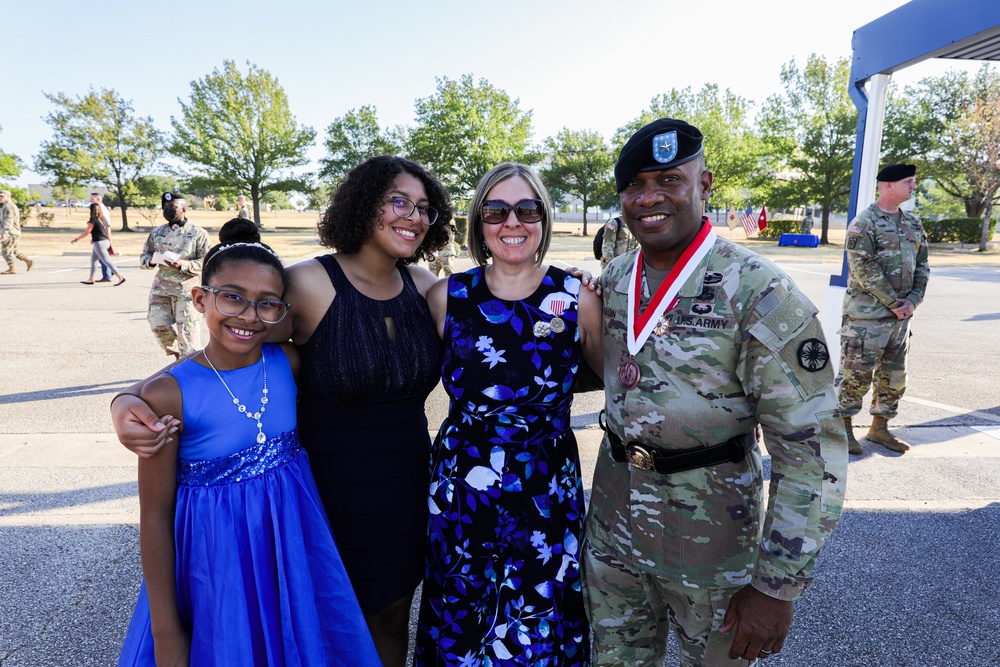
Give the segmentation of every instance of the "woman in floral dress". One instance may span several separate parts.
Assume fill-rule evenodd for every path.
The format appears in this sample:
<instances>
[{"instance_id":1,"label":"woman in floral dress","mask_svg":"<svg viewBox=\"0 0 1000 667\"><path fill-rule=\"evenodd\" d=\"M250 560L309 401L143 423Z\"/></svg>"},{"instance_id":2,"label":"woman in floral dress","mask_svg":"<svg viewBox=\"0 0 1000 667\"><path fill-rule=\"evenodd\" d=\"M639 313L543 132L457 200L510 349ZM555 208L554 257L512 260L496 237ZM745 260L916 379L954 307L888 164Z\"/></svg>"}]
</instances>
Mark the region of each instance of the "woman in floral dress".
<instances>
[{"instance_id":1,"label":"woman in floral dress","mask_svg":"<svg viewBox=\"0 0 1000 667\"><path fill-rule=\"evenodd\" d=\"M444 344L442 376L452 402L432 454L427 560L418 630L416 664L479 667L510 665L589 665L589 629L584 613L579 555L584 515L584 502L577 446L570 426L571 388L582 360L600 373L602 364L600 299L564 270L542 264L552 233L551 200L537 175L527 166L505 162L491 170L478 184L470 206L469 247L477 267L434 285L427 298Z\"/></svg>"}]
</instances>

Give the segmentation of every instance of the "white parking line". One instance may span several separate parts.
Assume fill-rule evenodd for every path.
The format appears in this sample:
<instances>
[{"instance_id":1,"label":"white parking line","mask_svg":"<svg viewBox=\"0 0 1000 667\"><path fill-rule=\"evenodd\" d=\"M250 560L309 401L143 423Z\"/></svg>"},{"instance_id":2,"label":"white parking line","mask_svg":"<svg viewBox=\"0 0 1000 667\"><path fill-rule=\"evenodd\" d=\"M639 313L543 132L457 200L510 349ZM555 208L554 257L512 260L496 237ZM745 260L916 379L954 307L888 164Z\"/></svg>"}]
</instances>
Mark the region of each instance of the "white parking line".
<instances>
[{"instance_id":1,"label":"white parking line","mask_svg":"<svg viewBox=\"0 0 1000 667\"><path fill-rule=\"evenodd\" d=\"M1000 417L992 414L979 411L969 411L968 409L939 403L922 399L903 396L901 400L911 402L928 407L936 408L953 413L984 420L1000 424Z\"/></svg>"}]
</instances>

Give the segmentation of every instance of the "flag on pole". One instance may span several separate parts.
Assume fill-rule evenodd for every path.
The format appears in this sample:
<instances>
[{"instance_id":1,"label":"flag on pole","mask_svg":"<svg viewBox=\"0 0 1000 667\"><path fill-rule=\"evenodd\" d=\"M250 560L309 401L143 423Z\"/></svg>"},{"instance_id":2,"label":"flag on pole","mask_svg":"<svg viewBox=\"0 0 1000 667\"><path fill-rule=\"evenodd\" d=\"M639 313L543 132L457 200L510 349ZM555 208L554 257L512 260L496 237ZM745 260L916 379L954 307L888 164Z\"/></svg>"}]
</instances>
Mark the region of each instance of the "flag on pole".
<instances>
[{"instance_id":1,"label":"flag on pole","mask_svg":"<svg viewBox=\"0 0 1000 667\"><path fill-rule=\"evenodd\" d=\"M746 209L740 217L740 221L748 238L757 234L758 231L757 220L753 213L752 205L748 205Z\"/></svg>"},{"instance_id":2,"label":"flag on pole","mask_svg":"<svg viewBox=\"0 0 1000 667\"><path fill-rule=\"evenodd\" d=\"M767 218L766 205L762 205L762 209L758 218L758 231L763 231L767 226Z\"/></svg>"},{"instance_id":3,"label":"flag on pole","mask_svg":"<svg viewBox=\"0 0 1000 667\"><path fill-rule=\"evenodd\" d=\"M729 210L727 218L727 225L730 230L734 229L740 224L738 215L736 210L734 206Z\"/></svg>"}]
</instances>

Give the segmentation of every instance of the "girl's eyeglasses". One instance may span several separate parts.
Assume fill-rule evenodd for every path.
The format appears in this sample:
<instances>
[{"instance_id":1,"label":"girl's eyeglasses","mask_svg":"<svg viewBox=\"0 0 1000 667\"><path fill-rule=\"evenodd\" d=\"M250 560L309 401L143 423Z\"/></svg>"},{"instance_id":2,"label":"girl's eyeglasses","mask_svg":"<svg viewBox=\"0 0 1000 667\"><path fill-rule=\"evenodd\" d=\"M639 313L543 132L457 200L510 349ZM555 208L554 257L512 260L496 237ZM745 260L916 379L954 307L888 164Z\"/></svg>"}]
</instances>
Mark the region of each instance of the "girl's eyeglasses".
<instances>
[{"instance_id":1,"label":"girl's eyeglasses","mask_svg":"<svg viewBox=\"0 0 1000 667\"><path fill-rule=\"evenodd\" d=\"M428 226L435 224L440 213L435 208L425 205L418 205L409 199L401 196L386 196L385 201L391 201L394 214L402 218L409 218L416 209L421 223Z\"/></svg>"},{"instance_id":2,"label":"girl's eyeglasses","mask_svg":"<svg viewBox=\"0 0 1000 667\"><path fill-rule=\"evenodd\" d=\"M224 316L235 317L242 315L248 307L253 306L257 317L263 322L269 324L276 324L282 321L291 305L281 300L270 300L252 301L239 294L204 285L199 288L215 295L215 305L218 312Z\"/></svg>"}]
</instances>

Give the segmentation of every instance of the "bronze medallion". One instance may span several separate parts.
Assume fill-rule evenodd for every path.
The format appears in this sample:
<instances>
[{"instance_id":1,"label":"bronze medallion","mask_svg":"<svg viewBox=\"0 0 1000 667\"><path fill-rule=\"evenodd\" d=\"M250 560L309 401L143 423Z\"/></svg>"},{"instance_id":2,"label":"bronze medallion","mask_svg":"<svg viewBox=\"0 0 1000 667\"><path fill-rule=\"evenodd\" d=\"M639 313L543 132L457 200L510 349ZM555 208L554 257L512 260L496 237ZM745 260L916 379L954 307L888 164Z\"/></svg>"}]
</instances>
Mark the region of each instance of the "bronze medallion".
<instances>
[{"instance_id":1,"label":"bronze medallion","mask_svg":"<svg viewBox=\"0 0 1000 667\"><path fill-rule=\"evenodd\" d=\"M566 325L563 319L555 315L549 322L549 326L552 332L558 334L564 332L566 329Z\"/></svg>"},{"instance_id":2,"label":"bronze medallion","mask_svg":"<svg viewBox=\"0 0 1000 667\"><path fill-rule=\"evenodd\" d=\"M620 385L625 391L633 389L638 385L640 377L640 369L638 364L633 358L629 358L622 361L618 369L618 377Z\"/></svg>"}]
</instances>

